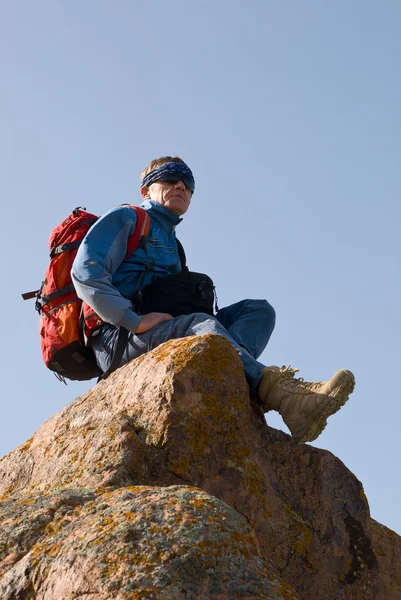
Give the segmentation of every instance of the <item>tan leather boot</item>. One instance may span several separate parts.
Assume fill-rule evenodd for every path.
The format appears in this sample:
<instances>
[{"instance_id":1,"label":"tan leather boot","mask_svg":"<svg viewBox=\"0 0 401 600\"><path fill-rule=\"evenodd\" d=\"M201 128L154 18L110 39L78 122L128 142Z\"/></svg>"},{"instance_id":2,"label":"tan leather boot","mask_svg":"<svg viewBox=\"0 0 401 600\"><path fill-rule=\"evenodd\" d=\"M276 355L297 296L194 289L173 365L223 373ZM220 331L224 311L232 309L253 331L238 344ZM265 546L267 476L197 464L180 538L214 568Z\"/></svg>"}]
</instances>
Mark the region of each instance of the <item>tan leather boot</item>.
<instances>
[{"instance_id":1,"label":"tan leather boot","mask_svg":"<svg viewBox=\"0 0 401 600\"><path fill-rule=\"evenodd\" d=\"M301 378L294 378L294 374L299 370L285 367L270 366L262 370L263 378L257 390L265 411L274 410L279 412L290 431L295 441L299 444L315 440L325 428L328 417L338 411L346 402L355 385L354 375L348 370L338 370L328 382L306 382Z\"/></svg>"}]
</instances>

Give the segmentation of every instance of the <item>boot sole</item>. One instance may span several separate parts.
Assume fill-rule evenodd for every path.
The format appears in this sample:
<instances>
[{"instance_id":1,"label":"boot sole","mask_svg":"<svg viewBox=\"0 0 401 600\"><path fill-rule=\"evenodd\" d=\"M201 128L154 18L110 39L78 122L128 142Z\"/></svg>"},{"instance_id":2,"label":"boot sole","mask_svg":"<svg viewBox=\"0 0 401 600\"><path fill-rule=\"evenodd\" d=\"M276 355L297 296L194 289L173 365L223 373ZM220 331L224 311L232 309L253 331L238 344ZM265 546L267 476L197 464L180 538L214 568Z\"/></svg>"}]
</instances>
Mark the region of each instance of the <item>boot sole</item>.
<instances>
[{"instance_id":1,"label":"boot sole","mask_svg":"<svg viewBox=\"0 0 401 600\"><path fill-rule=\"evenodd\" d=\"M301 444L314 441L323 431L327 424L327 418L336 413L347 401L350 395L353 391L355 387L355 379L353 374L349 371L345 371L347 375L342 384L335 389L328 397L328 401L317 411L309 419L304 434L293 439L297 444Z\"/></svg>"}]
</instances>

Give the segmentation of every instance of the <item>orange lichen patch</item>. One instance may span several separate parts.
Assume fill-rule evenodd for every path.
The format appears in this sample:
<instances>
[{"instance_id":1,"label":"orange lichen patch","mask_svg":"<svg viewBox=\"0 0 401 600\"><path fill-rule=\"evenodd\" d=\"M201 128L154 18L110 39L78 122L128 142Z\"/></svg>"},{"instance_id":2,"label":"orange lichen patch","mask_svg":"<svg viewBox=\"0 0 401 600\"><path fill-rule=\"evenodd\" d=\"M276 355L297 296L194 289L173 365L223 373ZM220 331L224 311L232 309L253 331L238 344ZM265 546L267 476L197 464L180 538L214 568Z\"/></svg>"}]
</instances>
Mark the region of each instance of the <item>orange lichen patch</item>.
<instances>
[{"instance_id":1,"label":"orange lichen patch","mask_svg":"<svg viewBox=\"0 0 401 600\"><path fill-rule=\"evenodd\" d=\"M34 438L33 435L32 437L28 439L25 443L17 447L16 450L18 450L21 452L26 452L31 446L33 442Z\"/></svg>"},{"instance_id":2,"label":"orange lichen patch","mask_svg":"<svg viewBox=\"0 0 401 600\"><path fill-rule=\"evenodd\" d=\"M0 532L0 576L16 562L22 558L35 544L39 539L53 534L62 526L65 512L73 511L81 501L85 502L84 498L89 496L83 491L80 501L76 496L76 491L71 494L29 497L21 496L0 505L0 520L2 524ZM48 550L54 556L57 552L57 547ZM61 520L60 525L54 525ZM7 543L3 544L4 539Z\"/></svg>"},{"instance_id":3,"label":"orange lichen patch","mask_svg":"<svg viewBox=\"0 0 401 600\"><path fill-rule=\"evenodd\" d=\"M367 498L363 488L363 486L360 491L360 498L366 507L369 508L369 506Z\"/></svg>"},{"instance_id":4,"label":"orange lichen patch","mask_svg":"<svg viewBox=\"0 0 401 600\"><path fill-rule=\"evenodd\" d=\"M292 550L305 557L306 557L311 549L313 538L312 525L302 519L301 515L293 510L289 503L285 508L288 521L291 523L291 529L295 528L297 538L295 542L292 543Z\"/></svg>"},{"instance_id":5,"label":"orange lichen patch","mask_svg":"<svg viewBox=\"0 0 401 600\"><path fill-rule=\"evenodd\" d=\"M306 556L310 548L313 539L313 535L310 529L302 522L298 521L296 524L296 528L298 537L297 541L292 545L292 549L301 555Z\"/></svg>"},{"instance_id":6,"label":"orange lichen patch","mask_svg":"<svg viewBox=\"0 0 401 600\"><path fill-rule=\"evenodd\" d=\"M183 339L177 340L161 346L154 351L154 357L156 361L163 362L168 361L169 367L176 373L178 373L190 365L198 374L212 375L219 379L222 377L221 372L234 372L241 374L241 366L239 361L234 362L233 358L227 350L229 346L235 354L235 351L226 339L221 336L217 336L209 334L202 336L196 336L196 345L194 342L195 338L191 336ZM172 347L176 346L175 352L172 352Z\"/></svg>"},{"instance_id":7,"label":"orange lichen patch","mask_svg":"<svg viewBox=\"0 0 401 600\"><path fill-rule=\"evenodd\" d=\"M191 462L189 456L184 456L184 457L177 459L169 461L167 465L167 469L171 472L175 474L184 478L188 477Z\"/></svg>"},{"instance_id":8,"label":"orange lichen patch","mask_svg":"<svg viewBox=\"0 0 401 600\"><path fill-rule=\"evenodd\" d=\"M266 479L264 474L257 463L250 460L245 463L244 471L244 475L246 476L250 492L255 495L259 497L262 502L264 500L264 496L266 489Z\"/></svg>"},{"instance_id":9,"label":"orange lichen patch","mask_svg":"<svg viewBox=\"0 0 401 600\"><path fill-rule=\"evenodd\" d=\"M289 584L284 581L281 581L281 583L278 583L278 592L282 595L283 599L288 600L296 600L296 598L294 590Z\"/></svg>"}]
</instances>

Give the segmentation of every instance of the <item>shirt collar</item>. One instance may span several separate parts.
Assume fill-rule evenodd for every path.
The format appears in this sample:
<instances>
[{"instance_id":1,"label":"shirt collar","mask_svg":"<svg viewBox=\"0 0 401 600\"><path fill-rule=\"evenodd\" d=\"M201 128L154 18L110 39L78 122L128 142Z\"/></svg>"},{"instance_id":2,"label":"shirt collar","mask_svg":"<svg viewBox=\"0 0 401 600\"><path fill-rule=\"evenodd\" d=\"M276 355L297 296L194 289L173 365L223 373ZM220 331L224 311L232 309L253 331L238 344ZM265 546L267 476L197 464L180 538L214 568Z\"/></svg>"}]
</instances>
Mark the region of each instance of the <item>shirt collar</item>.
<instances>
[{"instance_id":1,"label":"shirt collar","mask_svg":"<svg viewBox=\"0 0 401 600\"><path fill-rule=\"evenodd\" d=\"M173 228L180 223L183 219L177 215L173 213L167 208L159 203L155 201L150 199L145 199L140 206L149 212L152 219L154 218L161 226L169 229Z\"/></svg>"}]
</instances>

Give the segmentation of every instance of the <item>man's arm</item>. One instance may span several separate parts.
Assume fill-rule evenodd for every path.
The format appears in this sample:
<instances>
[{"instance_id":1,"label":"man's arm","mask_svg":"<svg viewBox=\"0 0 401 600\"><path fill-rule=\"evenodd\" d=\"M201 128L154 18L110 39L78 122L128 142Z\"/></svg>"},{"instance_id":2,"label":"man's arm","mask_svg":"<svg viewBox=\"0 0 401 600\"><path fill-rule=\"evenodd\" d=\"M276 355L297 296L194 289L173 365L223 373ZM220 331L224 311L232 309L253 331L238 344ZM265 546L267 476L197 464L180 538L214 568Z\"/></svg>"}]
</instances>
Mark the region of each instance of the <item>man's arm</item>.
<instances>
[{"instance_id":1,"label":"man's arm","mask_svg":"<svg viewBox=\"0 0 401 600\"><path fill-rule=\"evenodd\" d=\"M133 333L142 333L162 322L171 319L171 315L164 313L150 313L144 316L140 316L132 310L132 305L130 301L122 296L112 283L112 277L116 270L123 261L127 251L128 238L133 234L136 224L136 212L128 206L123 206L111 210L98 220L88 232L80 246L72 268L71 275L78 297L88 304L103 320L116 326L123 326Z\"/></svg>"},{"instance_id":2,"label":"man's arm","mask_svg":"<svg viewBox=\"0 0 401 600\"><path fill-rule=\"evenodd\" d=\"M134 232L136 223L136 212L129 207L123 206L109 211L94 224L85 237L80 246L72 268L71 275L78 297L91 306L94 310L103 320L116 326L122 325L131 331L135 332L141 319L132 309L132 305L130 301L122 296L112 283L112 276L124 259L127 249L128 238Z\"/></svg>"}]
</instances>

